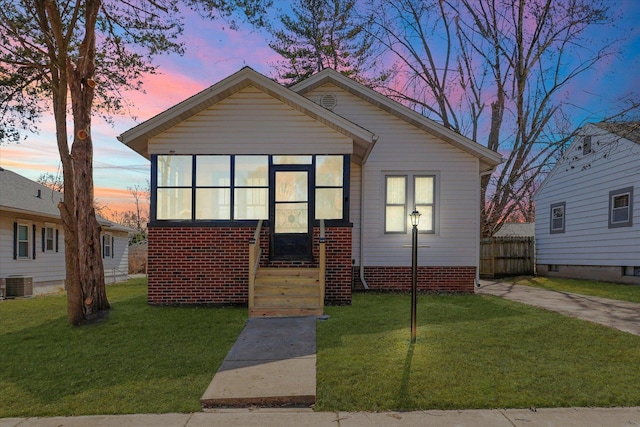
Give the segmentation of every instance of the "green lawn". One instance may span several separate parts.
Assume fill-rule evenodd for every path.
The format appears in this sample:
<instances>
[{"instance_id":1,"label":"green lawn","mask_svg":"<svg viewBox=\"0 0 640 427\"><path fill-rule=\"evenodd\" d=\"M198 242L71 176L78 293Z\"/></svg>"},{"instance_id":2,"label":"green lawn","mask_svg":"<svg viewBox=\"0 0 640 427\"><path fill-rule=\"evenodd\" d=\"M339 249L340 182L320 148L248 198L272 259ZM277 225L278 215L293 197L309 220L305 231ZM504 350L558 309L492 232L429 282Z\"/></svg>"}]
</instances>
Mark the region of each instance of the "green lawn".
<instances>
[{"instance_id":1,"label":"green lawn","mask_svg":"<svg viewBox=\"0 0 640 427\"><path fill-rule=\"evenodd\" d=\"M640 303L640 286L634 285L618 284L614 283L572 279L526 276L528 277L518 277L510 281L515 284L525 285L539 287L564 292L574 293L599 297L622 300L631 302Z\"/></svg>"},{"instance_id":2,"label":"green lawn","mask_svg":"<svg viewBox=\"0 0 640 427\"><path fill-rule=\"evenodd\" d=\"M318 322L318 410L392 410L466 408L640 405L640 337L489 296L454 296L420 295L418 311L418 343L409 344L410 296L393 294L355 294L352 306L326 308L330 320ZM195 308L151 307L146 304L146 281L138 280L107 287L113 309L108 317L96 324L71 328L66 322L66 303L64 295L0 301L0 417L136 413L199 412L200 398L246 321L246 308Z\"/></svg>"},{"instance_id":3,"label":"green lawn","mask_svg":"<svg viewBox=\"0 0 640 427\"><path fill-rule=\"evenodd\" d=\"M410 297L406 295L382 294L355 294L352 307L328 307L329 321L318 323L318 401L316 409L322 411L371 411L428 409L499 408L640 405L640 337L491 296L447 296L427 295L419 297L417 344L410 346Z\"/></svg>"},{"instance_id":4,"label":"green lawn","mask_svg":"<svg viewBox=\"0 0 640 427\"><path fill-rule=\"evenodd\" d=\"M146 279L108 286L108 295L113 308L107 318L96 324L79 327L69 326L66 319L66 297L61 295L0 301L0 417L101 414L188 412L201 410L199 400L246 322L246 308L195 308L151 307L146 304Z\"/></svg>"}]
</instances>

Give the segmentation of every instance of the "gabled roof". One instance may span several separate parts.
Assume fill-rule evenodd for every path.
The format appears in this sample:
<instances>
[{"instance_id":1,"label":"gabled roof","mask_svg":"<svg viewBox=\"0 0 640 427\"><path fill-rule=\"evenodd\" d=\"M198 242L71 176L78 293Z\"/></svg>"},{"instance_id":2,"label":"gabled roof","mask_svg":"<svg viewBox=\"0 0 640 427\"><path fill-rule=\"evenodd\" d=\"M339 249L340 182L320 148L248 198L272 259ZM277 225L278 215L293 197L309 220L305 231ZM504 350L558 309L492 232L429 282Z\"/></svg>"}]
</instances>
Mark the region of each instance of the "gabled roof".
<instances>
[{"instance_id":1,"label":"gabled roof","mask_svg":"<svg viewBox=\"0 0 640 427\"><path fill-rule=\"evenodd\" d=\"M291 87L292 90L302 95L326 84L332 84L409 123L426 132L431 134L480 159L482 171L490 170L503 161L501 155L464 136L459 134L399 103L355 81L332 69L324 69L324 70Z\"/></svg>"},{"instance_id":2,"label":"gabled roof","mask_svg":"<svg viewBox=\"0 0 640 427\"><path fill-rule=\"evenodd\" d=\"M640 122L629 121L631 122L620 122L614 123L610 122L588 123L578 130L575 136L565 151L564 155L558 161L547 175L541 184L533 195L534 201L552 178L563 165L567 160L567 153L571 153L575 145L582 144L584 136L602 136L607 133L614 134L633 143L640 144Z\"/></svg>"},{"instance_id":3,"label":"gabled roof","mask_svg":"<svg viewBox=\"0 0 640 427\"><path fill-rule=\"evenodd\" d=\"M60 220L60 212L57 204L63 200L63 193L55 191L39 183L29 179L16 173L0 167L0 207L0 211L6 211L13 212L17 214L38 216L52 219L53 220ZM130 233L136 231L98 216L97 218L99 223L104 230L120 231Z\"/></svg>"},{"instance_id":4,"label":"gabled roof","mask_svg":"<svg viewBox=\"0 0 640 427\"><path fill-rule=\"evenodd\" d=\"M374 140L374 134L350 121L328 110L270 79L248 67L244 67L239 71L206 89L181 102L120 135L119 140L148 159L147 145L149 139L163 132L248 86L254 87L310 117L351 138L360 146L363 151L367 151Z\"/></svg>"},{"instance_id":5,"label":"gabled roof","mask_svg":"<svg viewBox=\"0 0 640 427\"><path fill-rule=\"evenodd\" d=\"M0 209L4 210L54 218L60 218L60 213L57 205L63 198L63 194L55 191L45 186L6 169L0 168L0 203Z\"/></svg>"},{"instance_id":6,"label":"gabled roof","mask_svg":"<svg viewBox=\"0 0 640 427\"><path fill-rule=\"evenodd\" d=\"M622 122L612 123L604 122L596 123L595 126L617 135L626 139L633 142L640 144L640 122L636 121L634 122Z\"/></svg>"}]
</instances>

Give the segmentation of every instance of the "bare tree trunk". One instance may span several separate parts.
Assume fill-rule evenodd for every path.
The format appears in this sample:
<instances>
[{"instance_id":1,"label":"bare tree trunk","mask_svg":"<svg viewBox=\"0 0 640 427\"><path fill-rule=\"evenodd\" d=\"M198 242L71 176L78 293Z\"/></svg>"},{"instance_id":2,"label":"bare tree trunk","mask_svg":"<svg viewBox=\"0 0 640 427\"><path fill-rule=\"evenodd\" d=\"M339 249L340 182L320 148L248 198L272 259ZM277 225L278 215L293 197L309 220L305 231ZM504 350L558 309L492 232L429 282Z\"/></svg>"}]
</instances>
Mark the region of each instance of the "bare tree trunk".
<instances>
[{"instance_id":1,"label":"bare tree trunk","mask_svg":"<svg viewBox=\"0 0 640 427\"><path fill-rule=\"evenodd\" d=\"M94 196L92 166L91 113L92 109L95 65L95 23L101 1L87 1L85 7L85 24L86 32L80 50L80 57L76 68L64 48L57 48L66 46L63 25L56 2L49 0L36 4L36 12L42 19L43 24L50 23L50 31L57 44L48 44L48 55L56 66L52 69L54 114L56 122L58 148L63 166L64 188L64 200L59 204L65 237L65 259L68 321L75 326L84 322L88 315L110 308L106 295L100 240L100 230L93 204ZM70 152L68 147L67 118L67 89L70 93L74 123L74 141Z\"/></svg>"}]
</instances>

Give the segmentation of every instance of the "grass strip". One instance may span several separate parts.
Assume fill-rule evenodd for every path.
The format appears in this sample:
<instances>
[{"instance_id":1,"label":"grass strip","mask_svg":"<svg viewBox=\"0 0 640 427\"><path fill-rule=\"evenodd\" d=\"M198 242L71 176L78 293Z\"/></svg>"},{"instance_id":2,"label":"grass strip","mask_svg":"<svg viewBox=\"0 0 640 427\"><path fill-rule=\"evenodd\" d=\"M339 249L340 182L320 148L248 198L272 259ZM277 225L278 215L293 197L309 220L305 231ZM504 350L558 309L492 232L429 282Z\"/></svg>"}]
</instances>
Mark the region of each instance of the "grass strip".
<instances>
[{"instance_id":1,"label":"grass strip","mask_svg":"<svg viewBox=\"0 0 640 427\"><path fill-rule=\"evenodd\" d=\"M495 297L475 295L423 295L419 296L417 344L410 345L410 296L393 294L356 294L350 307L327 307L328 321L318 323L317 402L316 409L322 411L369 411L437 409L617 406L640 405L640 370L634 368L640 358L640 337Z\"/></svg>"},{"instance_id":2,"label":"grass strip","mask_svg":"<svg viewBox=\"0 0 640 427\"><path fill-rule=\"evenodd\" d=\"M66 295L46 296L0 302L0 347L2 351L0 370L0 417L187 412L200 411L200 398L245 324L247 308L189 308L148 306L146 302L146 278L108 286L107 290L112 309L107 317L95 324L73 327L66 322Z\"/></svg>"},{"instance_id":3,"label":"grass strip","mask_svg":"<svg viewBox=\"0 0 640 427\"><path fill-rule=\"evenodd\" d=\"M514 284L531 286L553 290L561 292L566 292L625 301L631 302L640 303L640 286L636 285L621 284L615 283L573 279L525 276L527 277L518 277L511 280Z\"/></svg>"}]
</instances>

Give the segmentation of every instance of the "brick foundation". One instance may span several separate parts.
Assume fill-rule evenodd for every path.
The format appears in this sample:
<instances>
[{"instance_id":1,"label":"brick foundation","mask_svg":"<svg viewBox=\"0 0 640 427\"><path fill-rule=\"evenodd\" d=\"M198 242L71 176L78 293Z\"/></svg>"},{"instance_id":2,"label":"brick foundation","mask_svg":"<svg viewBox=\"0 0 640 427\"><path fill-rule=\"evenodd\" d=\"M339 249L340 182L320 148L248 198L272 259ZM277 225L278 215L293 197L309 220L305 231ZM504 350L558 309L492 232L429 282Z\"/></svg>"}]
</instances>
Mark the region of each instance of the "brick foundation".
<instances>
[{"instance_id":1,"label":"brick foundation","mask_svg":"<svg viewBox=\"0 0 640 427\"><path fill-rule=\"evenodd\" d=\"M419 291L457 293L475 293L476 268L472 266L466 267L418 267L417 284ZM364 270L365 278L370 289L390 291L410 291L412 282L412 270L410 266L404 267L372 266L365 266ZM359 267L354 267L354 288L364 289L359 274Z\"/></svg>"},{"instance_id":2,"label":"brick foundation","mask_svg":"<svg viewBox=\"0 0 640 427\"><path fill-rule=\"evenodd\" d=\"M148 232L149 251L148 260L148 303L156 305L203 305L248 304L248 243L255 231L255 227L189 227L149 227ZM325 299L326 304L351 304L351 249L352 229L348 227L327 227L325 231L327 257ZM269 266L269 228L263 227L261 231L261 266ZM314 260L318 259L319 228L314 230ZM316 261L312 263L296 262L287 264L293 266L318 265Z\"/></svg>"}]
</instances>

